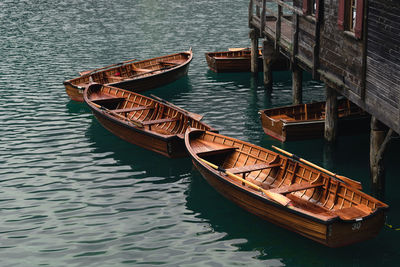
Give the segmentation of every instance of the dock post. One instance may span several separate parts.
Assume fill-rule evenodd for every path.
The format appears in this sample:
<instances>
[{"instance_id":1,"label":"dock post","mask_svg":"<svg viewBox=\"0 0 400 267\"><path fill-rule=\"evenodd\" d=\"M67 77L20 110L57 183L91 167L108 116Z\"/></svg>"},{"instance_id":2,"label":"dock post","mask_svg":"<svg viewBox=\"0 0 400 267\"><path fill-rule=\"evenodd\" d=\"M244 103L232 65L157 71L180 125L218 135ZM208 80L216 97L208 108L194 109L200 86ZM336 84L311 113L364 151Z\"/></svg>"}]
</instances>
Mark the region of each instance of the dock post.
<instances>
[{"instance_id":1,"label":"dock post","mask_svg":"<svg viewBox=\"0 0 400 267\"><path fill-rule=\"evenodd\" d=\"M275 58L275 50L273 46L266 40L264 40L263 43L262 47L263 63L263 77L264 85L265 89L270 90L272 90L273 81L272 70L272 64Z\"/></svg>"},{"instance_id":2,"label":"dock post","mask_svg":"<svg viewBox=\"0 0 400 267\"><path fill-rule=\"evenodd\" d=\"M293 65L292 74L292 100L294 105L301 104L302 102L302 69L296 65Z\"/></svg>"},{"instance_id":3,"label":"dock post","mask_svg":"<svg viewBox=\"0 0 400 267\"><path fill-rule=\"evenodd\" d=\"M383 162L384 153L393 133L392 129L390 129L376 118L371 116L371 124L370 147L370 164L371 186L372 191L375 196L381 199L384 197L385 181L385 170Z\"/></svg>"},{"instance_id":4,"label":"dock post","mask_svg":"<svg viewBox=\"0 0 400 267\"><path fill-rule=\"evenodd\" d=\"M258 48L259 44L259 40L258 42L259 35L258 31L253 28L253 29L250 30L249 35L249 36L251 40L251 72L255 74L258 74L258 64L259 50Z\"/></svg>"},{"instance_id":5,"label":"dock post","mask_svg":"<svg viewBox=\"0 0 400 267\"><path fill-rule=\"evenodd\" d=\"M337 92L332 88L327 86L326 89L326 96L325 117L325 131L324 136L326 141L332 143L336 141L337 133L337 123L338 119L337 102Z\"/></svg>"}]
</instances>

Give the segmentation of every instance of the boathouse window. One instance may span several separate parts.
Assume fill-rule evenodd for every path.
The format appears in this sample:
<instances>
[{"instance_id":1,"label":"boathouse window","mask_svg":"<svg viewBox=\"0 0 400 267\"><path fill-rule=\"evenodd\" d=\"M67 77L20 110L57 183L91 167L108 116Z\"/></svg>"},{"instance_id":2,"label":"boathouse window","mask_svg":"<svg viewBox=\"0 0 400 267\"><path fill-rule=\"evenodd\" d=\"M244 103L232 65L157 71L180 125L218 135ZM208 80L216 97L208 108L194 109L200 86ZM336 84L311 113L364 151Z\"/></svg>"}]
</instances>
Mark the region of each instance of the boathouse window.
<instances>
[{"instance_id":1,"label":"boathouse window","mask_svg":"<svg viewBox=\"0 0 400 267\"><path fill-rule=\"evenodd\" d=\"M362 29L364 5L364 0L339 0L338 15L338 25L339 29L345 31L352 32L356 38L361 39L362 37Z\"/></svg>"},{"instance_id":2,"label":"boathouse window","mask_svg":"<svg viewBox=\"0 0 400 267\"><path fill-rule=\"evenodd\" d=\"M307 15L311 15L315 17L317 15L318 5L318 0L303 0L303 14Z\"/></svg>"},{"instance_id":3,"label":"boathouse window","mask_svg":"<svg viewBox=\"0 0 400 267\"><path fill-rule=\"evenodd\" d=\"M315 0L311 0L311 15L315 16L317 12L317 1Z\"/></svg>"},{"instance_id":4,"label":"boathouse window","mask_svg":"<svg viewBox=\"0 0 400 267\"><path fill-rule=\"evenodd\" d=\"M354 32L354 30L356 22L356 10L357 12L356 5L356 0L350 0L348 9L350 14L348 16L348 26L349 24L348 30Z\"/></svg>"}]
</instances>

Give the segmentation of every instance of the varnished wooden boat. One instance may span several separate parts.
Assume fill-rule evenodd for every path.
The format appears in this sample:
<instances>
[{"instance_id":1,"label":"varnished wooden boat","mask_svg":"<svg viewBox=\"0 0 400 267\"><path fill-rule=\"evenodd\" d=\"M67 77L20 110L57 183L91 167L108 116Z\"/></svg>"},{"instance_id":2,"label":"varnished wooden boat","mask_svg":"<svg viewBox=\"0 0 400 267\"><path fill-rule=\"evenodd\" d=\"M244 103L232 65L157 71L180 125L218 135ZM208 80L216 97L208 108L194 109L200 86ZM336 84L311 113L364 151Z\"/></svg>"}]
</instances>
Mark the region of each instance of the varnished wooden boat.
<instances>
[{"instance_id":1,"label":"varnished wooden boat","mask_svg":"<svg viewBox=\"0 0 400 267\"><path fill-rule=\"evenodd\" d=\"M247 72L251 71L251 54L250 49L243 49L241 50L228 51L216 52L211 52L205 53L206 60L209 67L212 71L217 72ZM261 50L259 50L259 54L258 61L259 66L262 66L262 57Z\"/></svg>"},{"instance_id":2,"label":"varnished wooden boat","mask_svg":"<svg viewBox=\"0 0 400 267\"><path fill-rule=\"evenodd\" d=\"M199 121L203 116L189 112L163 100L158 100L119 88L106 85L96 84L91 84L84 90L84 100L88 105L99 122L108 130L122 139L131 143L172 158L188 156L186 150L184 143L184 134L188 126L208 130L214 130L209 126Z\"/></svg>"},{"instance_id":3,"label":"varnished wooden boat","mask_svg":"<svg viewBox=\"0 0 400 267\"><path fill-rule=\"evenodd\" d=\"M362 241L376 236L384 224L385 211L389 207L380 201L358 190L356 181L337 175L333 176L300 162L298 157L287 157L269 150L232 138L203 130L191 129L185 133L185 144L195 166L210 185L227 198L246 210L264 219L330 247L339 247Z\"/></svg>"},{"instance_id":4,"label":"varnished wooden boat","mask_svg":"<svg viewBox=\"0 0 400 267\"><path fill-rule=\"evenodd\" d=\"M325 124L325 102L315 102L315 103L295 105L268 109L260 110L259 112L263 129L266 134L283 142L285 141L306 139L323 137ZM339 134L347 134L365 131L368 129L370 122L370 116L360 108L346 99L342 99L338 101L338 128Z\"/></svg>"},{"instance_id":5,"label":"varnished wooden boat","mask_svg":"<svg viewBox=\"0 0 400 267\"><path fill-rule=\"evenodd\" d=\"M228 51L216 52L211 52L205 53L206 60L209 68L215 72L251 72L251 52L249 48L232 48ZM283 71L289 69L289 62L284 56L280 55L272 64L272 69L275 71ZM258 55L258 67L259 71L263 71L263 65L262 52L259 48Z\"/></svg>"},{"instance_id":6,"label":"varnished wooden boat","mask_svg":"<svg viewBox=\"0 0 400 267\"><path fill-rule=\"evenodd\" d=\"M76 78L64 81L66 92L71 99L76 101L83 102L83 92L85 87L92 82L110 85L132 91L139 92L159 87L174 81L182 77L187 74L193 55L191 49L188 51L149 59L141 61L131 62L127 61L122 64L116 64L90 71L81 72L81 76Z\"/></svg>"}]
</instances>

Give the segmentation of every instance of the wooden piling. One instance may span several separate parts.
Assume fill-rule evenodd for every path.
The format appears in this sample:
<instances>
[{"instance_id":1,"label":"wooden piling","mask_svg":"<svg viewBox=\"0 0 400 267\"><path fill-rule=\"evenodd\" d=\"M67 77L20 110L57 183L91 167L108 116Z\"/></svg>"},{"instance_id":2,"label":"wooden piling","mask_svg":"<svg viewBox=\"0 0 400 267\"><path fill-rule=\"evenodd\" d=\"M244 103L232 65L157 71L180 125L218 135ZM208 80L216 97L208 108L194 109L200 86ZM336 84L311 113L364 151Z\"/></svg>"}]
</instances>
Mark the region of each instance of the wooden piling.
<instances>
[{"instance_id":1,"label":"wooden piling","mask_svg":"<svg viewBox=\"0 0 400 267\"><path fill-rule=\"evenodd\" d=\"M258 74L258 62L259 50L258 52L259 43L258 39L259 37L259 33L257 30L253 29L251 29L249 33L249 36L251 40L251 72L255 74Z\"/></svg>"},{"instance_id":2,"label":"wooden piling","mask_svg":"<svg viewBox=\"0 0 400 267\"><path fill-rule=\"evenodd\" d=\"M274 46L270 44L267 40L264 40L263 43L262 47L263 63L263 75L264 87L268 90L272 90L273 81L272 70L272 64L275 59L275 51Z\"/></svg>"},{"instance_id":3,"label":"wooden piling","mask_svg":"<svg viewBox=\"0 0 400 267\"><path fill-rule=\"evenodd\" d=\"M385 125L378 120L374 115L371 119L371 124L370 147L370 166L371 186L372 192L376 197L380 198L384 198L385 178L385 170L383 162L384 157L384 153L393 133L392 129L390 129Z\"/></svg>"},{"instance_id":4,"label":"wooden piling","mask_svg":"<svg viewBox=\"0 0 400 267\"><path fill-rule=\"evenodd\" d=\"M301 104L302 102L302 69L296 65L293 65L292 74L292 101L294 105Z\"/></svg>"},{"instance_id":5,"label":"wooden piling","mask_svg":"<svg viewBox=\"0 0 400 267\"><path fill-rule=\"evenodd\" d=\"M332 143L336 141L337 133L337 123L338 119L337 102L337 92L332 88L327 86L326 89L326 96L325 117L325 131L324 135L326 141Z\"/></svg>"}]
</instances>

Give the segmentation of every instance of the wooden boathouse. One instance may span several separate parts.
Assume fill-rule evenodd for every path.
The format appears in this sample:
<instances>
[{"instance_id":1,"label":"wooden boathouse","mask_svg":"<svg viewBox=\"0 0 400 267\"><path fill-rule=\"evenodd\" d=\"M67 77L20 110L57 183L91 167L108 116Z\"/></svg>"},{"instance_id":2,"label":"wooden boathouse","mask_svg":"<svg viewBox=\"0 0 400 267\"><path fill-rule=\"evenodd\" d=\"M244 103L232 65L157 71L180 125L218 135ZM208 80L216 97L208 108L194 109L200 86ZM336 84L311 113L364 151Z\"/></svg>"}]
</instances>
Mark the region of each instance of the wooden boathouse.
<instances>
[{"instance_id":1,"label":"wooden boathouse","mask_svg":"<svg viewBox=\"0 0 400 267\"><path fill-rule=\"evenodd\" d=\"M384 151L391 137L400 133L400 1L395 0L249 0L249 23L252 52L252 71L256 72L258 68L255 58L260 38L262 42L263 51L264 83L269 87L271 82L271 65L278 52L290 59L293 82L292 88L294 105L302 102L302 71L311 72L314 79L324 82L326 86L326 102L325 139L330 142L335 141L337 128L337 98L340 94L371 114L370 167L373 187L378 192L382 192L384 184L384 173L382 163Z\"/></svg>"}]
</instances>

